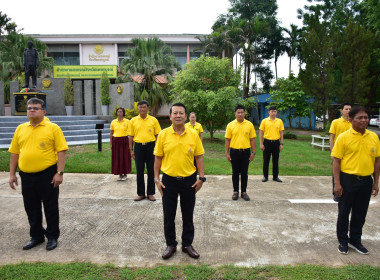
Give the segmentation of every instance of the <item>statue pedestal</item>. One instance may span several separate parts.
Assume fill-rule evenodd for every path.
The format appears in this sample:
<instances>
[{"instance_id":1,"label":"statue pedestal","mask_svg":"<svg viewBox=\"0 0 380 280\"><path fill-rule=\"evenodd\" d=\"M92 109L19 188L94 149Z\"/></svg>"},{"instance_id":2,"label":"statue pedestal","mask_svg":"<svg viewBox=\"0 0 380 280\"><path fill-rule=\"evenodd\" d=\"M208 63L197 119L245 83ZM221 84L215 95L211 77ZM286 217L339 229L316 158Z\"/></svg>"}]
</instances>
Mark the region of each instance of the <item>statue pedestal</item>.
<instances>
[{"instance_id":1,"label":"statue pedestal","mask_svg":"<svg viewBox=\"0 0 380 280\"><path fill-rule=\"evenodd\" d=\"M32 98L38 98L44 101L46 107L46 93L36 92L22 92L24 93L18 92L16 92L12 94L14 94L15 102L15 113L14 115L18 116L27 115L27 101Z\"/></svg>"}]
</instances>

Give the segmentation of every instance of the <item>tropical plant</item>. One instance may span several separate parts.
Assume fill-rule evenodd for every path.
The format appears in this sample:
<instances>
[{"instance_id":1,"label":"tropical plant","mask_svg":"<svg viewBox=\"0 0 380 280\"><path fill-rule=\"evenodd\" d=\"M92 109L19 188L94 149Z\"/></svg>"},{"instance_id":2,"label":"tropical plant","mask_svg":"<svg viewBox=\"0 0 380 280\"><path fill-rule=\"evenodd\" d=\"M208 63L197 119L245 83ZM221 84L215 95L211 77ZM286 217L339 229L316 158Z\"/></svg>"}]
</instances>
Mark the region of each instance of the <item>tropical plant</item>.
<instances>
[{"instance_id":1,"label":"tropical plant","mask_svg":"<svg viewBox=\"0 0 380 280\"><path fill-rule=\"evenodd\" d=\"M72 106L74 103L74 97L73 84L69 74L67 74L67 76L64 81L64 102L66 106Z\"/></svg>"},{"instance_id":2,"label":"tropical plant","mask_svg":"<svg viewBox=\"0 0 380 280\"><path fill-rule=\"evenodd\" d=\"M3 35L6 33L8 34L16 31L17 25L13 22L10 21L13 20L6 15L8 14L6 14L1 11L0 12L0 41L4 40L3 39Z\"/></svg>"},{"instance_id":3,"label":"tropical plant","mask_svg":"<svg viewBox=\"0 0 380 280\"><path fill-rule=\"evenodd\" d=\"M126 58L121 62L121 71L125 74L133 76L135 81L134 86L135 92L135 101L146 100L148 101L152 110L152 114L155 115L161 105L169 102L169 91L167 85L171 80L172 82L174 72L180 69L180 65L176 60L169 46L162 42L159 38L153 37L146 40L138 38L131 41L136 46L127 50L125 54Z\"/></svg>"},{"instance_id":4,"label":"tropical plant","mask_svg":"<svg viewBox=\"0 0 380 280\"><path fill-rule=\"evenodd\" d=\"M100 83L100 87L101 101L102 105L108 105L110 104L110 100L109 91L110 81L106 72L103 72L102 75Z\"/></svg>"}]
</instances>

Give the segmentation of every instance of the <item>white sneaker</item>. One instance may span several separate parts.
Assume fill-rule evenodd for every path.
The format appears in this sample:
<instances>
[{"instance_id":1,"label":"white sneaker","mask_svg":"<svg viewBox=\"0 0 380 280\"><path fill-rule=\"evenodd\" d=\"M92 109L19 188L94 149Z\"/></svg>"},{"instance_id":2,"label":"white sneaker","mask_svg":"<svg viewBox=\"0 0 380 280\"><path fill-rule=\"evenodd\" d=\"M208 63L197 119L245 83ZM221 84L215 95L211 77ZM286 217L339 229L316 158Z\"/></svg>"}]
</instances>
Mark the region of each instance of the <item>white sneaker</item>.
<instances>
[{"instance_id":1,"label":"white sneaker","mask_svg":"<svg viewBox=\"0 0 380 280\"><path fill-rule=\"evenodd\" d=\"M127 180L127 176L126 175L122 177L121 181L126 181Z\"/></svg>"},{"instance_id":2,"label":"white sneaker","mask_svg":"<svg viewBox=\"0 0 380 280\"><path fill-rule=\"evenodd\" d=\"M117 180L118 181L122 181L123 180L123 176L121 175L120 174Z\"/></svg>"}]
</instances>

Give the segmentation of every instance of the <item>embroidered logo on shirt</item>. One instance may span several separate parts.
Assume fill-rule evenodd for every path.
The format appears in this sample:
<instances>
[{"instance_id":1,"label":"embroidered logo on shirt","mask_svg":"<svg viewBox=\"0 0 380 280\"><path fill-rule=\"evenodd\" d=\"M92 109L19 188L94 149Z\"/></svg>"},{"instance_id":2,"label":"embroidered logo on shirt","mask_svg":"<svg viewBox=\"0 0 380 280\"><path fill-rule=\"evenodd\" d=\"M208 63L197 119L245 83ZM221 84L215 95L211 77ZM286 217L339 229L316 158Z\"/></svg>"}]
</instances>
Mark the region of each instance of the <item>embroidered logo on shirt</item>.
<instances>
[{"instance_id":1,"label":"embroidered logo on shirt","mask_svg":"<svg viewBox=\"0 0 380 280\"><path fill-rule=\"evenodd\" d=\"M148 131L151 132L152 130L150 127Z\"/></svg>"},{"instance_id":2,"label":"embroidered logo on shirt","mask_svg":"<svg viewBox=\"0 0 380 280\"><path fill-rule=\"evenodd\" d=\"M193 152L191 148L189 148L189 153L191 154Z\"/></svg>"},{"instance_id":3,"label":"embroidered logo on shirt","mask_svg":"<svg viewBox=\"0 0 380 280\"><path fill-rule=\"evenodd\" d=\"M43 142L41 142L40 145L41 148L44 148L45 147L45 143Z\"/></svg>"},{"instance_id":4,"label":"embroidered logo on shirt","mask_svg":"<svg viewBox=\"0 0 380 280\"><path fill-rule=\"evenodd\" d=\"M371 153L374 154L375 152L375 148L373 146L371 149Z\"/></svg>"},{"instance_id":5,"label":"embroidered logo on shirt","mask_svg":"<svg viewBox=\"0 0 380 280\"><path fill-rule=\"evenodd\" d=\"M247 131L244 133L247 135L250 133Z\"/></svg>"}]
</instances>

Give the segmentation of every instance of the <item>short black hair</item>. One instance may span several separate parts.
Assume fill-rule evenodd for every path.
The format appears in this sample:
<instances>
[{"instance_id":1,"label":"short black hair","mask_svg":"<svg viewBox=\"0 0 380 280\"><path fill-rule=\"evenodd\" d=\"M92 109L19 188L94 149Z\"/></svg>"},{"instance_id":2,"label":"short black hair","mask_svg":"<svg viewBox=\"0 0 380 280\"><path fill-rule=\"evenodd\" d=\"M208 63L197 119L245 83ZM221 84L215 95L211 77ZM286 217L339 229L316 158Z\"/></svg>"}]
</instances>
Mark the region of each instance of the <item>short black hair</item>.
<instances>
[{"instance_id":1,"label":"short black hair","mask_svg":"<svg viewBox=\"0 0 380 280\"><path fill-rule=\"evenodd\" d=\"M149 107L149 103L145 100L142 100L138 102L137 106L144 105L144 104L148 106L146 107Z\"/></svg>"},{"instance_id":2,"label":"short black hair","mask_svg":"<svg viewBox=\"0 0 380 280\"><path fill-rule=\"evenodd\" d=\"M41 99L33 97L34 98L30 98L27 102L27 105L34 104L40 104L42 109L45 110L45 102Z\"/></svg>"},{"instance_id":3,"label":"short black hair","mask_svg":"<svg viewBox=\"0 0 380 280\"><path fill-rule=\"evenodd\" d=\"M243 105L239 104L235 107L235 112L240 109L243 109L245 112L245 107Z\"/></svg>"},{"instance_id":4,"label":"short black hair","mask_svg":"<svg viewBox=\"0 0 380 280\"><path fill-rule=\"evenodd\" d=\"M275 110L277 111L277 107L275 106L270 106L268 109L268 111Z\"/></svg>"},{"instance_id":5,"label":"short black hair","mask_svg":"<svg viewBox=\"0 0 380 280\"><path fill-rule=\"evenodd\" d=\"M343 110L345 106L351 106L352 107L351 103L346 103L348 102L344 103L340 106L340 110L341 108Z\"/></svg>"},{"instance_id":6,"label":"short black hair","mask_svg":"<svg viewBox=\"0 0 380 280\"><path fill-rule=\"evenodd\" d=\"M122 110L123 114L124 117L125 115L125 109L122 107L120 107L116 109L116 113L119 111L117 110Z\"/></svg>"},{"instance_id":7,"label":"short black hair","mask_svg":"<svg viewBox=\"0 0 380 280\"><path fill-rule=\"evenodd\" d=\"M188 115L191 116L191 114L194 114L196 117L196 113L194 112L192 112Z\"/></svg>"},{"instance_id":8,"label":"short black hair","mask_svg":"<svg viewBox=\"0 0 380 280\"><path fill-rule=\"evenodd\" d=\"M365 112L368 116L369 117L370 115L369 110L366 108L362 106L356 106L354 107L350 110L349 115L350 119L352 119L360 112Z\"/></svg>"},{"instance_id":9,"label":"short black hair","mask_svg":"<svg viewBox=\"0 0 380 280\"><path fill-rule=\"evenodd\" d=\"M177 103L173 104L170 108L170 116L172 112L172 108L175 106L179 107L183 107L185 110L185 114L187 114L187 110L186 106L182 103Z\"/></svg>"}]
</instances>

